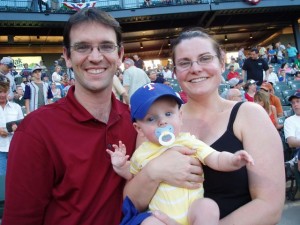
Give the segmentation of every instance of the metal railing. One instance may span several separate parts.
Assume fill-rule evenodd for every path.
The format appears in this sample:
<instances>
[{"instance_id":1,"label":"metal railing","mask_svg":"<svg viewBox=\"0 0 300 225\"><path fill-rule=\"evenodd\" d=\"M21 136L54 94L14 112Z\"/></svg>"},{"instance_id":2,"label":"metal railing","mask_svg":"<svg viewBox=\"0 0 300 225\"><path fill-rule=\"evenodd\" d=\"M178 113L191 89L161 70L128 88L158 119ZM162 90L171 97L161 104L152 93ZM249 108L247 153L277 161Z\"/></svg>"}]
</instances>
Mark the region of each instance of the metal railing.
<instances>
[{"instance_id":1,"label":"metal railing","mask_svg":"<svg viewBox=\"0 0 300 225\"><path fill-rule=\"evenodd\" d=\"M95 7L102 8L109 11L115 10L128 9L133 9L149 7L164 7L174 5L203 4L209 4L213 2L240 2L244 0L152 0L150 5L146 5L144 0L104 0L88 1L90 0L82 1L75 0L71 1L53 0L49 0L45 2L47 3L52 13L59 13L71 11L73 10L67 7L62 3L73 3L77 4L81 3L85 4L95 2ZM13 12L17 11L18 12L40 12L40 8L37 0L12 0L8 1L0 0L0 11ZM42 11L45 12L46 8L45 4L42 4Z\"/></svg>"}]
</instances>

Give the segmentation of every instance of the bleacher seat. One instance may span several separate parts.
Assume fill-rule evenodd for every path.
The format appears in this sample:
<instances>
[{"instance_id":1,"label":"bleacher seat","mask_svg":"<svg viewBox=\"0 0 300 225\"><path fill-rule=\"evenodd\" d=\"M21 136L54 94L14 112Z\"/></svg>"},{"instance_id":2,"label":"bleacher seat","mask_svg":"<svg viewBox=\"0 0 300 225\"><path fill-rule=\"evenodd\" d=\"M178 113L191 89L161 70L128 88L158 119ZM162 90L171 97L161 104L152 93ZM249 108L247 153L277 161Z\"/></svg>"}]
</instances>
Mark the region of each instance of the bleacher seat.
<instances>
[{"instance_id":1,"label":"bleacher seat","mask_svg":"<svg viewBox=\"0 0 300 225\"><path fill-rule=\"evenodd\" d=\"M275 92L275 90L278 91L290 90L291 89L290 86L285 83L281 82L280 84L278 83L277 83L273 86L274 90Z\"/></svg>"},{"instance_id":2,"label":"bleacher seat","mask_svg":"<svg viewBox=\"0 0 300 225\"><path fill-rule=\"evenodd\" d=\"M279 125L283 125L286 117L284 116L280 117L277 118L278 122Z\"/></svg>"},{"instance_id":3,"label":"bleacher seat","mask_svg":"<svg viewBox=\"0 0 300 225\"><path fill-rule=\"evenodd\" d=\"M295 92L295 90L286 90L282 91L282 94L284 98L288 97L294 94Z\"/></svg>"},{"instance_id":4,"label":"bleacher seat","mask_svg":"<svg viewBox=\"0 0 300 225\"><path fill-rule=\"evenodd\" d=\"M283 110L283 113L286 118L293 115L294 113L291 106L289 105L285 105L287 106L282 106Z\"/></svg>"},{"instance_id":5,"label":"bleacher seat","mask_svg":"<svg viewBox=\"0 0 300 225\"><path fill-rule=\"evenodd\" d=\"M291 85L291 89L294 90L299 90L300 88L300 83L292 83Z\"/></svg>"}]
</instances>

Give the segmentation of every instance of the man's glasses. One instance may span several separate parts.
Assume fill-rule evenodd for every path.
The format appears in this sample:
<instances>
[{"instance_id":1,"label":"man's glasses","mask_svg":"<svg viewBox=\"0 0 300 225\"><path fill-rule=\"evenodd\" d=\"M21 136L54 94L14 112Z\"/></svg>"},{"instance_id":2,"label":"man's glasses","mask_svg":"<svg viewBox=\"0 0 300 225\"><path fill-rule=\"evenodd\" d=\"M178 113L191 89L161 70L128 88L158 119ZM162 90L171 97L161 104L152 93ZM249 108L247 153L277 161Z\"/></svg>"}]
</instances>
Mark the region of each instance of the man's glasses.
<instances>
[{"instance_id":1,"label":"man's glasses","mask_svg":"<svg viewBox=\"0 0 300 225\"><path fill-rule=\"evenodd\" d=\"M111 53L115 51L115 50L120 47L118 46L113 43L104 43L94 46L90 44L86 43L79 43L72 46L70 46L73 50L79 53L84 54L90 54L93 50L96 47L100 53Z\"/></svg>"},{"instance_id":2,"label":"man's glasses","mask_svg":"<svg viewBox=\"0 0 300 225\"><path fill-rule=\"evenodd\" d=\"M217 57L217 55L205 54L207 55L200 56L196 61L184 60L177 62L176 66L175 66L178 71L183 71L187 70L191 68L194 62L195 62L199 65L205 65L211 63L213 61L214 57Z\"/></svg>"}]
</instances>

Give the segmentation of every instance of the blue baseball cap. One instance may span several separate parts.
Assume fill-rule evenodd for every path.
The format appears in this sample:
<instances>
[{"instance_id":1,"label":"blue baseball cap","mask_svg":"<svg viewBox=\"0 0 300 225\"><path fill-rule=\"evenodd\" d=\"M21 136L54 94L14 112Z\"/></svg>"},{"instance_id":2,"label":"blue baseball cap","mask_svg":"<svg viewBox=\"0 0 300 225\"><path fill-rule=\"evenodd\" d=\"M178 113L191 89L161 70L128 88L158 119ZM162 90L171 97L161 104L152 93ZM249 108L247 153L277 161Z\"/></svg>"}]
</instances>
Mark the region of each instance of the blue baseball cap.
<instances>
[{"instance_id":1,"label":"blue baseball cap","mask_svg":"<svg viewBox=\"0 0 300 225\"><path fill-rule=\"evenodd\" d=\"M166 96L169 96L174 98L180 106L184 103L183 102L180 97L178 97L174 90L170 87L164 84L158 83L150 83L141 87L135 91L130 100L131 108L131 117L133 122L137 119L143 119L146 115L148 111L151 106L158 98Z\"/></svg>"},{"instance_id":2,"label":"blue baseball cap","mask_svg":"<svg viewBox=\"0 0 300 225\"><path fill-rule=\"evenodd\" d=\"M299 90L296 92L288 98L288 101L292 101L292 99L296 98L300 98L300 91Z\"/></svg>"}]
</instances>

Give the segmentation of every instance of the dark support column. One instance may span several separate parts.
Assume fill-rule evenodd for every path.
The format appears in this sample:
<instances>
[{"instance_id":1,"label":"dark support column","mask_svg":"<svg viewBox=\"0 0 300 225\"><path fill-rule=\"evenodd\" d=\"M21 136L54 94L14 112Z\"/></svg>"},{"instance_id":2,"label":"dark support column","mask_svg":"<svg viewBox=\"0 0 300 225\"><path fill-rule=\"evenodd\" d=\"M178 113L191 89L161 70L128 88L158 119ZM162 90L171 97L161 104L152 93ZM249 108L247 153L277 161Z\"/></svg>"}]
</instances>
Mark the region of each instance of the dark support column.
<instances>
[{"instance_id":1,"label":"dark support column","mask_svg":"<svg viewBox=\"0 0 300 225\"><path fill-rule=\"evenodd\" d=\"M295 47L296 47L299 53L300 49L300 30L298 22L298 18L297 18L293 20L292 23L293 32L295 41Z\"/></svg>"}]
</instances>

